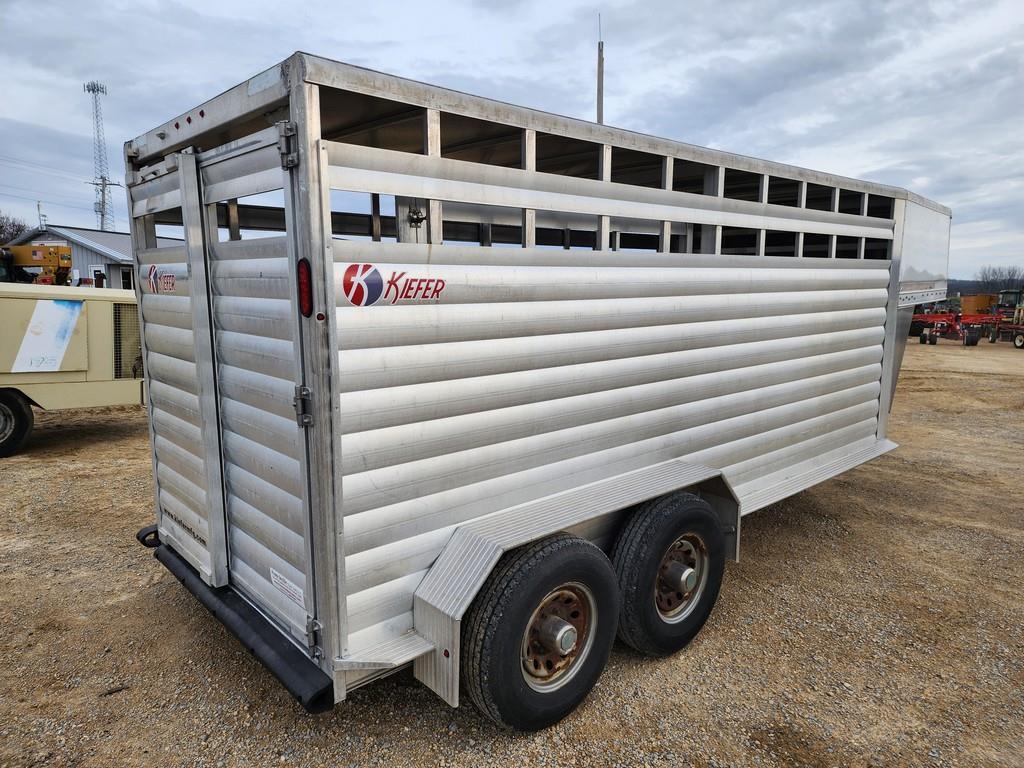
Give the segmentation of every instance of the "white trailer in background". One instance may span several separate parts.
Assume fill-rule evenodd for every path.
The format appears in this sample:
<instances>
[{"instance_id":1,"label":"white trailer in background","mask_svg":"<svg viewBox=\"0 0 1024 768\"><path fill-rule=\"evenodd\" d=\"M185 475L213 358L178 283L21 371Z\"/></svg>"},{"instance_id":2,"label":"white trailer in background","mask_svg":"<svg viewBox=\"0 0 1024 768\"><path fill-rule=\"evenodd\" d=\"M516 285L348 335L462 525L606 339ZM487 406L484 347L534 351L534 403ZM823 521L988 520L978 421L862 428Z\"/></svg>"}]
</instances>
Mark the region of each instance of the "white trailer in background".
<instances>
[{"instance_id":1,"label":"white trailer in background","mask_svg":"<svg viewBox=\"0 0 1024 768\"><path fill-rule=\"evenodd\" d=\"M412 663L417 678L455 706L461 689L495 722L525 729L544 727L570 712L597 681L616 633L645 654L671 654L699 632L715 601L726 559L738 554L740 517L887 452L887 418L913 306L945 295L950 210L900 189L725 153L517 107L300 53L126 144L127 176L148 387L158 521L138 538L228 626L309 710L325 709L359 686ZM184 244L158 248L157 227L181 226Z\"/></svg>"}]
</instances>

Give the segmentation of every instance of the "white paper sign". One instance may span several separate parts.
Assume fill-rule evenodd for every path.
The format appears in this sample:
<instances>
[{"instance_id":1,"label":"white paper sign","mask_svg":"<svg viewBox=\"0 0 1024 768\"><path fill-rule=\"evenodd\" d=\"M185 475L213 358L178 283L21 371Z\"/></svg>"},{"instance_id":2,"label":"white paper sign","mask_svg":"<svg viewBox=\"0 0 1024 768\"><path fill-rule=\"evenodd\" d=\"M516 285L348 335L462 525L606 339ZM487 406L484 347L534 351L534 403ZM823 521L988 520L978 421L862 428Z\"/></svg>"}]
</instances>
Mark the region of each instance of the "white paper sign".
<instances>
[{"instance_id":1,"label":"white paper sign","mask_svg":"<svg viewBox=\"0 0 1024 768\"><path fill-rule=\"evenodd\" d=\"M12 373L29 372L50 372L59 371L82 309L83 302L79 300L38 300L11 369Z\"/></svg>"}]
</instances>

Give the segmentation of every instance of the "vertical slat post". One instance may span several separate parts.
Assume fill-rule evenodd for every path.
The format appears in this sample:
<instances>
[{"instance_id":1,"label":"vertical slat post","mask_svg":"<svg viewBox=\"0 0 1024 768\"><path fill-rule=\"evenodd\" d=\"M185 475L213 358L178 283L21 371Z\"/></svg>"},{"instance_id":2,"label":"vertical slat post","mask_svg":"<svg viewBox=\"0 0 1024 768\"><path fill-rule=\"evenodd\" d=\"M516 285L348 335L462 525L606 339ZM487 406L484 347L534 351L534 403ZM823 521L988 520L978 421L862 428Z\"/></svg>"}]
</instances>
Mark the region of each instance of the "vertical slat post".
<instances>
[{"instance_id":1,"label":"vertical slat post","mask_svg":"<svg viewBox=\"0 0 1024 768\"><path fill-rule=\"evenodd\" d=\"M839 212L840 194L840 189L836 187L831 189L831 203L830 210L833 212ZM828 258L835 259L837 255L837 235L829 235L828 246Z\"/></svg>"},{"instance_id":2,"label":"vertical slat post","mask_svg":"<svg viewBox=\"0 0 1024 768\"><path fill-rule=\"evenodd\" d=\"M662 189L669 191L673 190L674 162L674 157L664 157L662 160L662 174L661 183ZM668 221L662 221L659 234L659 244L658 248L659 252L671 252L672 248L671 242L672 234L672 222Z\"/></svg>"},{"instance_id":3,"label":"vertical slat post","mask_svg":"<svg viewBox=\"0 0 1024 768\"><path fill-rule=\"evenodd\" d=\"M202 193L196 156L190 148L179 153L177 160L180 185L183 238L188 261L190 298L203 448L203 454L208 521L207 548L210 555L210 573L201 575L211 586L220 587L228 584L227 534L221 459L221 436L216 378L216 362L213 338L212 295L209 285L205 237L203 227Z\"/></svg>"},{"instance_id":4,"label":"vertical slat post","mask_svg":"<svg viewBox=\"0 0 1024 768\"><path fill-rule=\"evenodd\" d=\"M230 241L236 241L241 240L238 206L238 199L232 199L227 202L227 225ZM212 224L216 229L217 220L216 215L212 219Z\"/></svg>"},{"instance_id":5,"label":"vertical slat post","mask_svg":"<svg viewBox=\"0 0 1024 768\"><path fill-rule=\"evenodd\" d=\"M411 197L396 196L395 203L396 234L398 242L407 243L427 243L426 226L422 212L421 201Z\"/></svg>"},{"instance_id":6,"label":"vertical slat post","mask_svg":"<svg viewBox=\"0 0 1024 768\"><path fill-rule=\"evenodd\" d=\"M595 250L608 250L610 246L610 216L599 216L598 226L596 234L595 245ZM611 179L612 146L608 145L601 145L599 157L599 180L610 183Z\"/></svg>"},{"instance_id":7,"label":"vertical slat post","mask_svg":"<svg viewBox=\"0 0 1024 768\"><path fill-rule=\"evenodd\" d=\"M521 139L521 168L526 171L536 172L536 131L532 129L523 129ZM522 209L521 239L523 248L531 248L536 246L536 211L532 209Z\"/></svg>"},{"instance_id":8,"label":"vertical slat post","mask_svg":"<svg viewBox=\"0 0 1024 768\"><path fill-rule=\"evenodd\" d=\"M371 238L373 242L381 242L382 232L380 209L380 195L377 193L371 193Z\"/></svg>"},{"instance_id":9,"label":"vertical slat post","mask_svg":"<svg viewBox=\"0 0 1024 768\"><path fill-rule=\"evenodd\" d=\"M424 119L424 145L426 149L426 154L431 157L441 157L441 139L440 112L436 109L426 109ZM428 200L427 205L428 241L432 244L438 244L443 243L442 202L437 200Z\"/></svg>"},{"instance_id":10,"label":"vertical slat post","mask_svg":"<svg viewBox=\"0 0 1024 768\"><path fill-rule=\"evenodd\" d=\"M861 260L865 259L866 247L866 238L861 236L858 240L858 245L857 258ZM867 216L868 206L868 193L861 193L860 212L860 216Z\"/></svg>"},{"instance_id":11,"label":"vertical slat post","mask_svg":"<svg viewBox=\"0 0 1024 768\"><path fill-rule=\"evenodd\" d=\"M798 182L798 193L797 206L800 208L806 208L807 185L806 181L802 180ZM796 233L795 252L796 257L803 257L804 245L804 232L801 231Z\"/></svg>"},{"instance_id":12,"label":"vertical slat post","mask_svg":"<svg viewBox=\"0 0 1024 768\"><path fill-rule=\"evenodd\" d=\"M701 236L701 252L705 254L721 254L722 229L721 225L702 225ZM724 197L724 166L715 166L707 169L704 175L704 195Z\"/></svg>"},{"instance_id":13,"label":"vertical slat post","mask_svg":"<svg viewBox=\"0 0 1024 768\"><path fill-rule=\"evenodd\" d=\"M769 177L770 178L768 174L762 174L759 179L758 190L758 202L762 204L768 204ZM755 253L759 256L764 256L766 252L766 240L767 230L762 228L757 231Z\"/></svg>"},{"instance_id":14,"label":"vertical slat post","mask_svg":"<svg viewBox=\"0 0 1024 768\"><path fill-rule=\"evenodd\" d=\"M288 171L285 187L285 203L290 283L297 286L297 263L304 258L311 264L313 310L308 318L299 311L295 293L290 300L297 327L296 383L309 387L312 423L301 429L300 465L308 484L303 505L308 577L312 583L305 596L306 610L321 625L314 658L325 671L333 671L333 658L344 654L347 637L344 580L344 557L339 557L338 542L342 540L343 523L337 498L341 488L341 462L336 460L336 435L340 434L340 391L337 376L337 337L330 190L326 176L329 163L325 146L321 141L320 87L302 80L302 72L295 71L290 88L290 117L296 128L295 145L299 163ZM337 698L344 695L344 685L334 691Z\"/></svg>"}]
</instances>

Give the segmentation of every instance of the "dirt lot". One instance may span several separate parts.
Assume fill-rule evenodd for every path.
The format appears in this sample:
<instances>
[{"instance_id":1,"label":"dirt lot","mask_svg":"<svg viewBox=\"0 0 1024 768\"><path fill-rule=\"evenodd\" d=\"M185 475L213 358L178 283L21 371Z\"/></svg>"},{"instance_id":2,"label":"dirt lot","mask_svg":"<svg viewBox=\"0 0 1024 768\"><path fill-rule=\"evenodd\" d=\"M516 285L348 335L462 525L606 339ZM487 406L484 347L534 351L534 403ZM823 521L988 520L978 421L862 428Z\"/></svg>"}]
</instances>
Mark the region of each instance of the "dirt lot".
<instances>
[{"instance_id":1,"label":"dirt lot","mask_svg":"<svg viewBox=\"0 0 1024 768\"><path fill-rule=\"evenodd\" d=\"M1005 344L967 348L943 341L938 347L909 345L891 424L899 451L745 519L743 561L729 566L717 609L693 646L670 660L650 661L618 647L600 684L578 713L548 732L527 736L498 733L469 707L453 711L406 674L373 684L328 715L306 716L279 686L131 536L151 518L150 464L144 415L138 408L43 414L28 451L0 463L0 765L528 765L1024 765L1024 354Z\"/></svg>"}]
</instances>

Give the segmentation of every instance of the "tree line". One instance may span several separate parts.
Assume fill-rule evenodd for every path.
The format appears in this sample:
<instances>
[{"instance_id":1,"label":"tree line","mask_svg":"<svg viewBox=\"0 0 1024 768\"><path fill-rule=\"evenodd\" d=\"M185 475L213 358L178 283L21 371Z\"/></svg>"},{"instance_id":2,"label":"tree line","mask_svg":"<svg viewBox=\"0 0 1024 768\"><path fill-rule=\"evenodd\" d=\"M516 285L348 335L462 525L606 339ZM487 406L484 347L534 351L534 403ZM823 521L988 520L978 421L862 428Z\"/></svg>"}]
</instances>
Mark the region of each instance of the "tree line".
<instances>
[{"instance_id":1,"label":"tree line","mask_svg":"<svg viewBox=\"0 0 1024 768\"><path fill-rule=\"evenodd\" d=\"M980 268L976 274L976 280L979 285L979 290L984 293L995 293L1006 290L1019 290L1024 289L1024 266L997 266L987 265Z\"/></svg>"}]
</instances>

